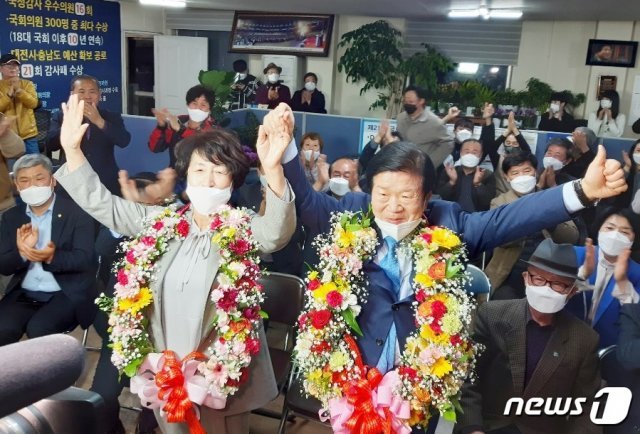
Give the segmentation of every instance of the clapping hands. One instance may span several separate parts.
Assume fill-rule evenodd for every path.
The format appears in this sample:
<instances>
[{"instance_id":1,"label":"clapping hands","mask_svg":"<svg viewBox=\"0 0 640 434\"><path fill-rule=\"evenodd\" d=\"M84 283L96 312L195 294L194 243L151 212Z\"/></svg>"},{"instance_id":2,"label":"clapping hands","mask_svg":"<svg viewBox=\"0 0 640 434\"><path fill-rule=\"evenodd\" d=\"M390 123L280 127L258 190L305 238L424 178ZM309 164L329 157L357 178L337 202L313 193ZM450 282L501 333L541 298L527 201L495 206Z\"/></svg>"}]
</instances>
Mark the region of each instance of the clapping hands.
<instances>
[{"instance_id":1,"label":"clapping hands","mask_svg":"<svg viewBox=\"0 0 640 434\"><path fill-rule=\"evenodd\" d=\"M27 260L33 262L38 262L51 263L55 253L55 244L51 241L42 249L36 249L35 247L37 243L39 233L38 228L33 226L30 224L26 224L17 229L16 238L17 249L20 255Z\"/></svg>"}]
</instances>

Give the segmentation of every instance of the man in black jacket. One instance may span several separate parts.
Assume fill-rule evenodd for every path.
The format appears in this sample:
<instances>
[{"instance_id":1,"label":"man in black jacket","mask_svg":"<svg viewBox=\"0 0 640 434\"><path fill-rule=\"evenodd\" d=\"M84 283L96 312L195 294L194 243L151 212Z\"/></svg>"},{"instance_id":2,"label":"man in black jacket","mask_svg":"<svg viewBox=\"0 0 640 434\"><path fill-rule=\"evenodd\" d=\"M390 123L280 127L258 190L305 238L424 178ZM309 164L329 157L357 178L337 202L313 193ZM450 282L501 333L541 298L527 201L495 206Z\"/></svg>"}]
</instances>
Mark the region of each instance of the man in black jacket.
<instances>
[{"instance_id":1,"label":"man in black jacket","mask_svg":"<svg viewBox=\"0 0 640 434\"><path fill-rule=\"evenodd\" d=\"M113 194L120 195L120 187L118 181L118 173L119 169L115 160L114 151L115 146L122 148L127 147L131 139L131 135L125 128L122 117L119 113L114 113L98 107L101 94L97 78L86 75L81 75L74 78L71 84L71 93L79 95L79 98L85 101L84 109L85 113L84 121L91 124L82 141L81 146L85 156L98 175L100 180L109 190ZM59 136L63 118L62 111L57 111L52 116L50 125L47 135L47 149L54 151L61 149Z\"/></svg>"},{"instance_id":2,"label":"man in black jacket","mask_svg":"<svg viewBox=\"0 0 640 434\"><path fill-rule=\"evenodd\" d=\"M6 295L0 302L0 345L17 342L25 332L30 338L68 331L79 324L86 328L90 325L96 312L95 300L95 276L96 264L94 252L94 242L95 226L93 220L71 200L54 193L55 181L50 160L41 154L29 154L20 158L14 165L15 184L25 205L15 206L3 214L0 226L0 273L4 275L14 275L7 286Z\"/></svg>"}]
</instances>

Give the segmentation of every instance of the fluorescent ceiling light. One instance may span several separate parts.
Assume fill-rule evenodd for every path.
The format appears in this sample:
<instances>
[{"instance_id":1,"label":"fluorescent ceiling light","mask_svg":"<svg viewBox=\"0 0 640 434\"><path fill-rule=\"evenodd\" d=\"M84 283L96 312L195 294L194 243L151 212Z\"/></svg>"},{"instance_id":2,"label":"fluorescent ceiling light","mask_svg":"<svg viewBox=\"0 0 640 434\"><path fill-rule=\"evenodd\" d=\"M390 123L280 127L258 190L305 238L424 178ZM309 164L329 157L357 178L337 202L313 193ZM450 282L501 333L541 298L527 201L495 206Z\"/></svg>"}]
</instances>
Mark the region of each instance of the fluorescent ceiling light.
<instances>
[{"instance_id":1,"label":"fluorescent ceiling light","mask_svg":"<svg viewBox=\"0 0 640 434\"><path fill-rule=\"evenodd\" d=\"M523 12L518 10L501 10L498 9L489 11L489 17L499 19L517 19L522 18Z\"/></svg>"},{"instance_id":2,"label":"fluorescent ceiling light","mask_svg":"<svg viewBox=\"0 0 640 434\"><path fill-rule=\"evenodd\" d=\"M476 18L481 17L484 19L494 18L499 19L517 19L522 18L523 12L519 10L495 9L491 10L485 6L481 6L476 9L454 9L449 11L448 16L450 18Z\"/></svg>"},{"instance_id":3,"label":"fluorescent ceiling light","mask_svg":"<svg viewBox=\"0 0 640 434\"><path fill-rule=\"evenodd\" d=\"M497 74L500 70L500 68L496 66L490 68L490 73L493 74Z\"/></svg>"},{"instance_id":4,"label":"fluorescent ceiling light","mask_svg":"<svg viewBox=\"0 0 640 434\"><path fill-rule=\"evenodd\" d=\"M462 62L458 64L457 72L463 74L473 74L477 73L479 67L479 63L470 63Z\"/></svg>"},{"instance_id":5,"label":"fluorescent ceiling light","mask_svg":"<svg viewBox=\"0 0 640 434\"><path fill-rule=\"evenodd\" d=\"M139 0L140 4L144 5L153 6L159 6L175 8L181 8L186 7L186 0Z\"/></svg>"},{"instance_id":6,"label":"fluorescent ceiling light","mask_svg":"<svg viewBox=\"0 0 640 434\"><path fill-rule=\"evenodd\" d=\"M478 10L476 9L472 9L470 10L452 10L447 14L451 18L475 18L479 16L480 14Z\"/></svg>"}]
</instances>

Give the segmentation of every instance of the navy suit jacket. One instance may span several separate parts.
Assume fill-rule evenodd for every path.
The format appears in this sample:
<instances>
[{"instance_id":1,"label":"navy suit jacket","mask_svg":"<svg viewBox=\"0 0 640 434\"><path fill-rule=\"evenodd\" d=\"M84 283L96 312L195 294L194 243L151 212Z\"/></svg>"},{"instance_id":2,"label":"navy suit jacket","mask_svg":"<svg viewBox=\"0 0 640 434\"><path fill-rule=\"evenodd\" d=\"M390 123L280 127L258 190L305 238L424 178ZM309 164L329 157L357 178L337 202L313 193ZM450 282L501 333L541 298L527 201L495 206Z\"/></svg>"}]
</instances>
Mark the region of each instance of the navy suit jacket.
<instances>
[{"instance_id":1,"label":"navy suit jacket","mask_svg":"<svg viewBox=\"0 0 640 434\"><path fill-rule=\"evenodd\" d=\"M570 219L562 198L562 186L527 195L512 203L484 212L468 213L463 211L457 203L439 200L429 201L425 215L429 224L447 227L460 235L466 244L470 257L474 257L482 252ZM390 282L378 265L371 261L365 265L369 288L369 297L357 319L364 335L357 340L366 364L375 366L380 356L386 337L393 321L396 325L398 339L402 347L408 336L415 328L411 303L414 299L413 295L401 300L395 300ZM313 236L330 230L330 216L332 212L368 210L371 199L369 194L349 192L339 200L321 192L315 192L308 182L297 157L284 165L284 172L296 196L296 207L299 220Z\"/></svg>"},{"instance_id":2,"label":"navy suit jacket","mask_svg":"<svg viewBox=\"0 0 640 434\"><path fill-rule=\"evenodd\" d=\"M115 160L114 147L126 148L131 140L131 135L125 128L123 120L120 114L98 108L99 113L105 121L105 126L102 130L92 123L82 139L81 148L90 165L97 174L101 182L113 194L121 196L121 192L118 180L118 173L119 169ZM63 118L62 111L56 111L52 115L47 136L47 149L52 151L61 150L60 137L60 130Z\"/></svg>"},{"instance_id":3,"label":"navy suit jacket","mask_svg":"<svg viewBox=\"0 0 640 434\"><path fill-rule=\"evenodd\" d=\"M95 274L97 263L94 252L95 228L95 221L72 201L58 194L53 207L51 238L56 247L53 261L49 264L43 263L43 269L53 274L61 289L75 307L77 320L85 328L91 324L97 310L94 301L97 295ZM0 225L0 274L13 276L6 289L6 294L19 287L28 270L30 262L24 261L17 250L16 239L16 230L24 224L32 222L25 212L25 204L20 204L3 213Z\"/></svg>"},{"instance_id":4,"label":"navy suit jacket","mask_svg":"<svg viewBox=\"0 0 640 434\"><path fill-rule=\"evenodd\" d=\"M600 341L599 348L605 348L617 343L620 328L619 327L620 303L612 294L616 282L613 276L607 283L594 317L593 326L594 330L600 335ZM585 291L574 296L568 303L566 309L583 320L588 321L588 315L591 309L593 291ZM630 259L627 274L629 280L636 291L640 293L640 264ZM578 266L583 265L585 258L585 247L575 245L574 250L576 251ZM588 279L589 283L594 285L597 277L597 266L590 277L589 275ZM599 254L599 249L596 245L595 253L597 259Z\"/></svg>"}]
</instances>

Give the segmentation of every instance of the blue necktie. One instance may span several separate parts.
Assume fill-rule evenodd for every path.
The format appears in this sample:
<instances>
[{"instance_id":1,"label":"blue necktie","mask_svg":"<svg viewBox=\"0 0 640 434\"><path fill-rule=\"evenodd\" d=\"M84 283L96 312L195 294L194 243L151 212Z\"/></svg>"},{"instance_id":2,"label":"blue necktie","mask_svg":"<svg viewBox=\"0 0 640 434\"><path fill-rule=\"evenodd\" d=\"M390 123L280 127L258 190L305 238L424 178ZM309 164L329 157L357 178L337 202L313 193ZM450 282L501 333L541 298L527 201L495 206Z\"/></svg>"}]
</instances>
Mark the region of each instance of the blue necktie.
<instances>
[{"instance_id":1,"label":"blue necktie","mask_svg":"<svg viewBox=\"0 0 640 434\"><path fill-rule=\"evenodd\" d=\"M393 285L393 290L396 297L399 295L400 287L400 269L396 251L397 240L387 235L384 240L387 249L387 253L379 264L382 269Z\"/></svg>"},{"instance_id":2,"label":"blue necktie","mask_svg":"<svg viewBox=\"0 0 640 434\"><path fill-rule=\"evenodd\" d=\"M400 289L400 269L396 251L397 242L394 238L387 236L384 240L388 250L387 253L379 264L382 269L393 285L392 290L397 301L399 297ZM393 369L395 360L395 352L397 336L395 323L392 323L379 360L376 367L383 374Z\"/></svg>"}]
</instances>

